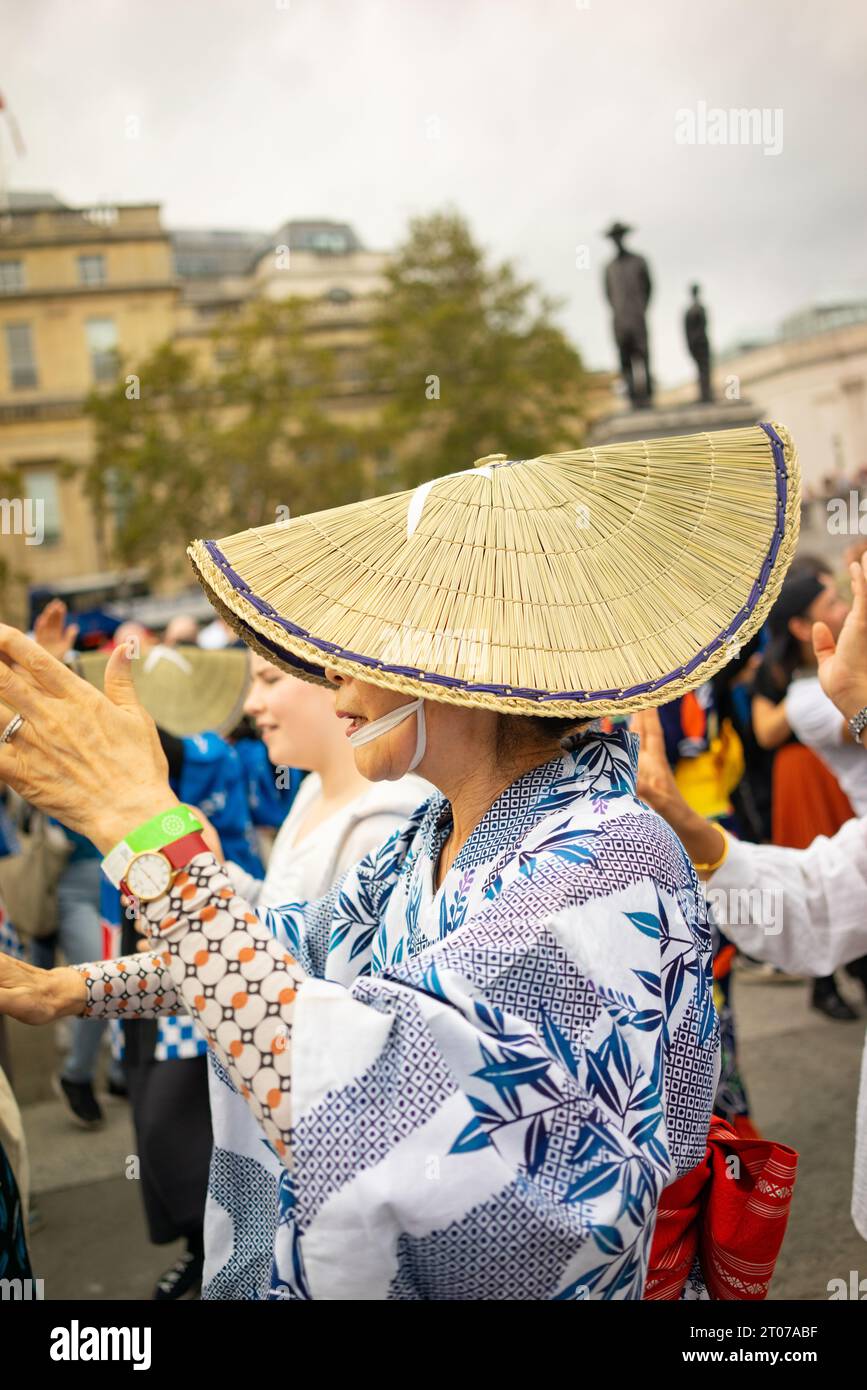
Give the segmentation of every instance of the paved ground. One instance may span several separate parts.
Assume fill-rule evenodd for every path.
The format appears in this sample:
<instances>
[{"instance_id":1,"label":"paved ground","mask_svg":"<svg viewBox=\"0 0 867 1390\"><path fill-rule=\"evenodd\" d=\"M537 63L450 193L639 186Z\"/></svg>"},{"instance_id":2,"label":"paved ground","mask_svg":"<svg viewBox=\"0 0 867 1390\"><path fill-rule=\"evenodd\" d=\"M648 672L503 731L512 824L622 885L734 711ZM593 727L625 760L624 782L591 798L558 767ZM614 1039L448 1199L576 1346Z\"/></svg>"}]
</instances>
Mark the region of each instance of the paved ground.
<instances>
[{"instance_id":1,"label":"paved ground","mask_svg":"<svg viewBox=\"0 0 867 1390\"><path fill-rule=\"evenodd\" d=\"M842 989L862 1016L857 1022L833 1023L809 1008L806 985L761 985L744 982L739 975L734 984L741 1068L749 1091L754 1121L762 1132L794 1147L800 1153L799 1174L789 1226L771 1293L775 1299L828 1299L828 1279L848 1276L852 1268L867 1276L867 1245L857 1233L850 1216L856 1100L865 1035L863 997L840 973Z\"/></svg>"},{"instance_id":2,"label":"paved ground","mask_svg":"<svg viewBox=\"0 0 867 1390\"><path fill-rule=\"evenodd\" d=\"M127 1177L136 1148L127 1102L104 1095L104 1084L97 1084L107 1121L104 1130L88 1132L76 1127L51 1091L51 1077L61 1058L51 1028L32 1029L11 1023L10 1030L14 1079L28 1140L32 1183L42 1224L30 1241L35 1275L44 1280L45 1299L149 1299L157 1278L184 1248L184 1242L155 1248L148 1240L137 1179ZM107 1055L102 1062L103 1083Z\"/></svg>"},{"instance_id":3,"label":"paved ground","mask_svg":"<svg viewBox=\"0 0 867 1390\"><path fill-rule=\"evenodd\" d=\"M857 1271L867 1277L867 1247L854 1229L849 1215L856 1094L865 1032L864 1019L848 1024L832 1023L808 1009L806 985L747 984L739 977L734 984L742 1069L751 1094L755 1122L761 1130L796 1148L801 1154L800 1176L791 1221L772 1292L775 1298L827 1299L827 1280ZM147 1298L159 1274L182 1246L155 1248L148 1243L137 1182L124 1176L135 1147L125 1102L106 1099L107 1125L99 1134L75 1130L50 1092L50 1076L58 1061L52 1029L34 1030L12 1025L13 1066L30 1145L34 1184L45 1225L32 1241L36 1274L44 1279L46 1299Z\"/></svg>"}]
</instances>

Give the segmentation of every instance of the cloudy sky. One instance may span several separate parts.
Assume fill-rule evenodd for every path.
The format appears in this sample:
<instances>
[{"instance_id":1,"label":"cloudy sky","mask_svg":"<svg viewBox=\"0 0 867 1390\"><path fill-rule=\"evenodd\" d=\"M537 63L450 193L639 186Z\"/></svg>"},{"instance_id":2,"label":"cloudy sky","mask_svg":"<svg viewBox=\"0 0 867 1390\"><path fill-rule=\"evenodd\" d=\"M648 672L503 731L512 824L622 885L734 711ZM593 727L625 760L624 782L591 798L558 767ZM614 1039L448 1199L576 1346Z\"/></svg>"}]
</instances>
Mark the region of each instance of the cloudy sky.
<instances>
[{"instance_id":1,"label":"cloudy sky","mask_svg":"<svg viewBox=\"0 0 867 1390\"><path fill-rule=\"evenodd\" d=\"M601 231L614 217L636 224L633 245L649 257L656 282L650 322L658 376L670 383L691 372L679 327L689 281L702 281L718 345L771 331L783 316L820 299L867 295L867 6L850 0L351 0L0 0L0 90L17 117L27 148L15 159L5 129L0 135L9 183L16 189L51 189L67 201L160 201L167 225L274 229L285 219L318 216L349 220L370 248L394 246L411 215L450 205L468 215L476 235L496 258L510 258L564 302L559 319L592 367L615 365L600 277L609 251ZM704 110L766 110L765 144L678 143L685 110L699 115Z\"/></svg>"}]
</instances>

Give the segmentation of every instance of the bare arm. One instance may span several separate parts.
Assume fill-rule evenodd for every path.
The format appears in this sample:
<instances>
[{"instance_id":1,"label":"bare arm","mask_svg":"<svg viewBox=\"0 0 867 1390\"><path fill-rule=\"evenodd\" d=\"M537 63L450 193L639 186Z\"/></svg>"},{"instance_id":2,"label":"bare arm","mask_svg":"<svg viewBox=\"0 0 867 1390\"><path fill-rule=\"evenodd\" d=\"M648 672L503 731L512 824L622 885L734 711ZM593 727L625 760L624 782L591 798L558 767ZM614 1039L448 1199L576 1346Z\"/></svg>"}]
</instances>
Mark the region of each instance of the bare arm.
<instances>
[{"instance_id":1,"label":"bare arm","mask_svg":"<svg viewBox=\"0 0 867 1390\"><path fill-rule=\"evenodd\" d=\"M721 830L690 807L677 786L665 753L664 735L656 710L646 710L632 716L631 727L640 737L637 790L640 797L662 816L676 832L694 865L716 863L725 851L727 841Z\"/></svg>"},{"instance_id":2,"label":"bare arm","mask_svg":"<svg viewBox=\"0 0 867 1390\"><path fill-rule=\"evenodd\" d=\"M752 697L751 707L753 728L757 742L763 749L772 750L781 746L791 737L792 731L788 720L785 701L775 704L765 696L756 695Z\"/></svg>"}]
</instances>

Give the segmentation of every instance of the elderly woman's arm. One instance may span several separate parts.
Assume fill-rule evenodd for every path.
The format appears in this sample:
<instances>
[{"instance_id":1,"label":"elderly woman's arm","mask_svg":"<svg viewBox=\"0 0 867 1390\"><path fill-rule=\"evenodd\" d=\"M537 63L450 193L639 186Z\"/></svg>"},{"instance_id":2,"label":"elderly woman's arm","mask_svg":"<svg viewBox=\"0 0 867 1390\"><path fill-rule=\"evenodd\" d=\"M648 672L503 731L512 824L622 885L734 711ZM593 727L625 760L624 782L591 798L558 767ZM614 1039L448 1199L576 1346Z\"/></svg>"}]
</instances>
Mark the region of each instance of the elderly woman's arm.
<instances>
[{"instance_id":1,"label":"elderly woman's arm","mask_svg":"<svg viewBox=\"0 0 867 1390\"><path fill-rule=\"evenodd\" d=\"M194 1016L280 1155L287 1155L291 1115L290 1099L292 1007L297 988L308 977L287 949L234 892L231 882L212 853L202 853L175 880L170 896L147 905L144 916L157 949L110 960L45 971L0 954L0 1012L37 1025L64 1016L148 1018L186 1010Z\"/></svg>"},{"instance_id":2,"label":"elderly woman's arm","mask_svg":"<svg viewBox=\"0 0 867 1390\"><path fill-rule=\"evenodd\" d=\"M390 889L421 810L342 877L323 899L264 912L264 923L236 893L230 878L212 853L202 853L175 879L170 895L145 906L141 920L155 949L114 959L45 971L0 955L0 1011L35 1025L66 1015L143 1019L187 1010L195 1019L282 1159L289 1161L291 1051L295 995L309 975L321 975L327 952L350 927L354 934L344 954L362 937L372 940L381 901Z\"/></svg>"},{"instance_id":3,"label":"elderly woman's arm","mask_svg":"<svg viewBox=\"0 0 867 1390\"><path fill-rule=\"evenodd\" d=\"M67 1016L150 1018L178 1013L182 1008L168 966L168 952L149 952L129 954L123 958L45 969L0 953L0 1014L7 1014L29 1024L39 1025Z\"/></svg>"},{"instance_id":4,"label":"elderly woman's arm","mask_svg":"<svg viewBox=\"0 0 867 1390\"><path fill-rule=\"evenodd\" d=\"M291 1118L291 1040L295 992L308 976L287 949L236 894L230 879L212 854L200 854L176 879L168 896L144 906L143 916L154 944L159 937L161 955L179 999L199 1025L281 1157L287 1155ZM99 1006L102 983L88 985L88 1007ZM134 1005L134 994L123 980L123 992Z\"/></svg>"}]
</instances>

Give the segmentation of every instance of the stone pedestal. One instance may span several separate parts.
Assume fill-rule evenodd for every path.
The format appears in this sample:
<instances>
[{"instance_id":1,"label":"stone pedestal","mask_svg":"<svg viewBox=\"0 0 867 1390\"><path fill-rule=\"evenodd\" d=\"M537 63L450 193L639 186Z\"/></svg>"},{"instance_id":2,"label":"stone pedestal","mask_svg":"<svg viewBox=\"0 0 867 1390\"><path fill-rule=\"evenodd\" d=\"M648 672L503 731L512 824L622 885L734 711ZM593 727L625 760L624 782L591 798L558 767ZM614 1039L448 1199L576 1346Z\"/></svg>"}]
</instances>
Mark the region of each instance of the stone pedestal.
<instances>
[{"instance_id":1,"label":"stone pedestal","mask_svg":"<svg viewBox=\"0 0 867 1390\"><path fill-rule=\"evenodd\" d=\"M587 444L591 446L632 442L636 440L685 435L751 426L758 422L755 406L749 401L704 403L697 402L639 410L628 409L594 421L588 433Z\"/></svg>"}]
</instances>

